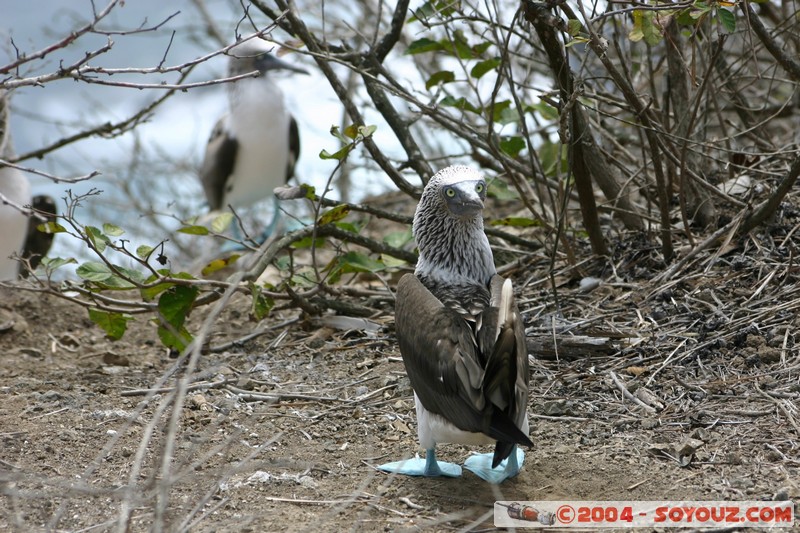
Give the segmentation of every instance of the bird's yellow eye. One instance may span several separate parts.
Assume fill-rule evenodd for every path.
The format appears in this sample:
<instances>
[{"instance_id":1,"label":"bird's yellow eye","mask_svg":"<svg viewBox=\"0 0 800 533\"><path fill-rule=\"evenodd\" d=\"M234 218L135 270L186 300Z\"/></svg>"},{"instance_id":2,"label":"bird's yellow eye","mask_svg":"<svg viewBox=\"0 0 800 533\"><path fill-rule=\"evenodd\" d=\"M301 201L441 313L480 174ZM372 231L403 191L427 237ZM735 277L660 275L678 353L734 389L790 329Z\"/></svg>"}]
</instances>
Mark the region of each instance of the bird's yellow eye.
<instances>
[{"instance_id":1,"label":"bird's yellow eye","mask_svg":"<svg viewBox=\"0 0 800 533\"><path fill-rule=\"evenodd\" d=\"M481 193L484 191L484 184L482 183L478 183L475 187L475 191L480 194Z\"/></svg>"},{"instance_id":2,"label":"bird's yellow eye","mask_svg":"<svg viewBox=\"0 0 800 533\"><path fill-rule=\"evenodd\" d=\"M455 190L451 188L447 188L445 191L445 193L449 198L453 198L455 195Z\"/></svg>"}]
</instances>

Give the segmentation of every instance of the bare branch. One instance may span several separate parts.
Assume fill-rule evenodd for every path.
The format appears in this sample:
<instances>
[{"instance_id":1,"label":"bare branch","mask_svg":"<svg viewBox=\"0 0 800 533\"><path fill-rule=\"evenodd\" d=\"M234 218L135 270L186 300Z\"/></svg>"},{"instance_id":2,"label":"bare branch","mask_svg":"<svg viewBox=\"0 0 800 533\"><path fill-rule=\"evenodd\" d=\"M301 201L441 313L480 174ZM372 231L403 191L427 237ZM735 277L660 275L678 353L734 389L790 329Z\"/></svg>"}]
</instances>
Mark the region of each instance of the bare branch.
<instances>
[{"instance_id":1,"label":"bare branch","mask_svg":"<svg viewBox=\"0 0 800 533\"><path fill-rule=\"evenodd\" d=\"M73 31L69 35L39 51L21 56L16 60L4 66L0 66L0 74L6 74L29 62L43 58L55 51L64 48L75 41L81 36L93 31L97 23L108 15L121 0L111 0L107 6L99 13L97 13L92 21L78 29Z\"/></svg>"},{"instance_id":2,"label":"bare branch","mask_svg":"<svg viewBox=\"0 0 800 533\"><path fill-rule=\"evenodd\" d=\"M748 1L742 1L740 6L745 16L753 30L770 53L795 81L800 82L800 63L785 53L781 47L771 35L769 31L764 25L760 18L753 9L752 3Z\"/></svg>"},{"instance_id":3,"label":"bare branch","mask_svg":"<svg viewBox=\"0 0 800 533\"><path fill-rule=\"evenodd\" d=\"M763 223L775 214L780 204L788 193L792 188L800 175L800 152L797 152L794 160L791 166L785 175L781 180L778 186L768 199L754 209L753 213L746 217L740 228L739 232L743 234L747 233Z\"/></svg>"},{"instance_id":4,"label":"bare branch","mask_svg":"<svg viewBox=\"0 0 800 533\"><path fill-rule=\"evenodd\" d=\"M56 183L77 183L91 179L101 173L97 171L94 171L86 175L70 178L63 178L35 169L14 164L0 158L0 167L6 166L25 172L44 177Z\"/></svg>"}]
</instances>

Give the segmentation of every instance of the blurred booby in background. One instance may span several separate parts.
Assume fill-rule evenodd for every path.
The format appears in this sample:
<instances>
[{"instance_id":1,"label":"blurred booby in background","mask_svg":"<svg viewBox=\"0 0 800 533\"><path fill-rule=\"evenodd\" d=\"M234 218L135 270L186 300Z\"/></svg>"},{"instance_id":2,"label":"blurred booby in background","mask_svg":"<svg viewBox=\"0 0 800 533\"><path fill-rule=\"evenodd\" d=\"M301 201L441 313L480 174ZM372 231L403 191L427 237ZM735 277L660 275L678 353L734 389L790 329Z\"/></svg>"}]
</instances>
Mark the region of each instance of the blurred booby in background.
<instances>
[{"instance_id":1,"label":"blurred booby in background","mask_svg":"<svg viewBox=\"0 0 800 533\"><path fill-rule=\"evenodd\" d=\"M279 70L308 74L305 70L279 59L274 53L278 47L273 43L256 37L243 41L229 50L228 76L234 76L256 71L260 73L259 77L242 79L227 85L229 104L228 112L217 123L209 140L200 173L201 179L210 209L245 208L265 198L274 197L273 190L285 184L294 174L294 169L300 150L300 140L297 124L285 105L283 92L272 79L272 73ZM274 216L264 234L274 233L279 220L277 200L274 200Z\"/></svg>"}]
</instances>

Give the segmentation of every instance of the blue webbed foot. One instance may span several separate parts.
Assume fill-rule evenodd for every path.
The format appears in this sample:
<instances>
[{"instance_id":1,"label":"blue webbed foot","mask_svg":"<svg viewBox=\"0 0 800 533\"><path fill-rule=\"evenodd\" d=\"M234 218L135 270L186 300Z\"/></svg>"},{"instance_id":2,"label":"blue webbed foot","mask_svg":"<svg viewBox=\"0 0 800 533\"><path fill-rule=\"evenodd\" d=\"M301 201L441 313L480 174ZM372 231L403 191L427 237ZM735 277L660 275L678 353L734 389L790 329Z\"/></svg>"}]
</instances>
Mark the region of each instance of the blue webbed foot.
<instances>
[{"instance_id":1,"label":"blue webbed foot","mask_svg":"<svg viewBox=\"0 0 800 533\"><path fill-rule=\"evenodd\" d=\"M426 459L424 460L417 456L413 459L409 459L388 463L378 466L379 470L407 475L416 476L437 477L441 476L450 477L461 477L462 470L460 466L452 463L442 462L436 460L433 448L426 451Z\"/></svg>"},{"instance_id":2,"label":"blue webbed foot","mask_svg":"<svg viewBox=\"0 0 800 533\"><path fill-rule=\"evenodd\" d=\"M263 230L260 235L247 237L245 236L238 220L234 219L231 224L231 237L233 240L226 241L220 249L224 252L229 252L246 251L248 246L259 246L274 236L283 235L287 230L283 214L280 210L279 200L274 196L272 197L273 207L272 206L273 215L271 221Z\"/></svg>"},{"instance_id":3,"label":"blue webbed foot","mask_svg":"<svg viewBox=\"0 0 800 533\"><path fill-rule=\"evenodd\" d=\"M519 472L524 460L524 452L517 447L515 447L510 456L499 464L495 469L491 468L493 456L493 453L476 454L469 457L464 463L464 467L474 473L481 478L493 484L499 484L509 478L516 476Z\"/></svg>"}]
</instances>

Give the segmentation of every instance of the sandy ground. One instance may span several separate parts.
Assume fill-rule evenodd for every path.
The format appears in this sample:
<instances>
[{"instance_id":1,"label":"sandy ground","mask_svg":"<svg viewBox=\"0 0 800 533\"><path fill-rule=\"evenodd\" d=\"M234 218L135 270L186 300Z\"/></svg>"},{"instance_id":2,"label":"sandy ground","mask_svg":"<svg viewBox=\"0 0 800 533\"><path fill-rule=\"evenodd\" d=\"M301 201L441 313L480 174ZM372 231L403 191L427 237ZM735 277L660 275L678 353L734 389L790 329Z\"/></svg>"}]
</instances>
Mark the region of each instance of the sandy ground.
<instances>
[{"instance_id":1,"label":"sandy ground","mask_svg":"<svg viewBox=\"0 0 800 533\"><path fill-rule=\"evenodd\" d=\"M546 343L553 324L583 325L572 330L599 341L600 348L590 353L561 346L560 354L532 354L530 412L535 449L528 451L521 475L499 486L490 485L466 471L461 479L427 479L388 475L375 469L376 464L413 455L417 450L413 398L394 337L391 305L371 319L371 328L333 329L291 310L271 316L258 326L247 321L247 301L243 298L230 304L215 327L212 348L242 337L259 327L263 336L203 355L189 381L195 386L176 413L169 393L185 371L157 341L154 325L139 316L121 341L108 342L80 307L48 295L8 288L0 288L0 531L109 531L128 520L131 532L162 524L170 531L295 531L492 530L494 500L766 500L799 498L800 356L792 335L798 325L795 277L768 286L753 298L760 270L753 260L735 271L725 264L707 274L656 287L634 279L636 269L646 270L639 259L620 265L631 274L626 283L612 283L602 263L582 267L607 281L590 294L579 290L576 272L565 270L558 275L561 315L541 312L549 293L546 284L529 285L520 299L531 340ZM470 449L448 445L440 448L441 458L462 463ZM510 272L516 279L534 279L547 260Z\"/></svg>"}]
</instances>

